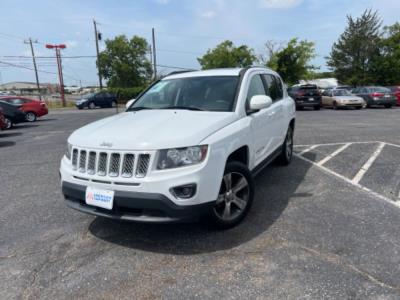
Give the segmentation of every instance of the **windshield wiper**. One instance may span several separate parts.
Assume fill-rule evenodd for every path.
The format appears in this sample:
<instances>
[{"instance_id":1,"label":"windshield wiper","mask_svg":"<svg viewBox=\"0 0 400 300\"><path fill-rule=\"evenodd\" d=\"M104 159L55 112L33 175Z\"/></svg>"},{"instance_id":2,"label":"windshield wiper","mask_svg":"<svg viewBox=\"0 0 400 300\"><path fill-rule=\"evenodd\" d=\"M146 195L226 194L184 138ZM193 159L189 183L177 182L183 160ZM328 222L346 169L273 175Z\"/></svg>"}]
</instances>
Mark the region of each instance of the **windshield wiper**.
<instances>
[{"instance_id":1,"label":"windshield wiper","mask_svg":"<svg viewBox=\"0 0 400 300\"><path fill-rule=\"evenodd\" d=\"M197 107L185 106L171 106L169 107L165 107L161 109L183 109L197 111L203 111L205 110Z\"/></svg>"},{"instance_id":2,"label":"windshield wiper","mask_svg":"<svg viewBox=\"0 0 400 300\"><path fill-rule=\"evenodd\" d=\"M144 107L137 106L139 107L133 107L129 108L128 112L129 111L137 111L142 110L152 109L154 108Z\"/></svg>"}]
</instances>

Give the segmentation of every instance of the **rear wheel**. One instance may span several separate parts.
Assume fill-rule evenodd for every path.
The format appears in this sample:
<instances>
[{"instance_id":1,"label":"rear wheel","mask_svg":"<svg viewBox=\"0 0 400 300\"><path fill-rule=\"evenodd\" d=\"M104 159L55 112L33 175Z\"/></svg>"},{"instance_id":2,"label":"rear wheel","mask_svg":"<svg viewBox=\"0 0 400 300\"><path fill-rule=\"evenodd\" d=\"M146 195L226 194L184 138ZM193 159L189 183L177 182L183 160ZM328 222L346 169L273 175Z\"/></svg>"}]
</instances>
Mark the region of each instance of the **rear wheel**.
<instances>
[{"instance_id":1,"label":"rear wheel","mask_svg":"<svg viewBox=\"0 0 400 300\"><path fill-rule=\"evenodd\" d=\"M333 105L333 109L335 110L339 109L338 108L337 102L334 102Z\"/></svg>"},{"instance_id":2,"label":"rear wheel","mask_svg":"<svg viewBox=\"0 0 400 300\"><path fill-rule=\"evenodd\" d=\"M95 109L96 105L95 106L94 102L90 102L88 106L89 109Z\"/></svg>"},{"instance_id":3,"label":"rear wheel","mask_svg":"<svg viewBox=\"0 0 400 300\"><path fill-rule=\"evenodd\" d=\"M36 114L32 112L27 112L25 117L26 119L26 121L31 122L35 122L37 118Z\"/></svg>"},{"instance_id":4,"label":"rear wheel","mask_svg":"<svg viewBox=\"0 0 400 300\"><path fill-rule=\"evenodd\" d=\"M13 123L12 122L9 118L5 117L5 129L11 129L13 127Z\"/></svg>"},{"instance_id":5,"label":"rear wheel","mask_svg":"<svg viewBox=\"0 0 400 300\"><path fill-rule=\"evenodd\" d=\"M285 139L284 144L283 142L281 153L278 157L278 162L283 165L287 165L291 162L293 154L293 135L294 131L292 126L289 126Z\"/></svg>"},{"instance_id":6,"label":"rear wheel","mask_svg":"<svg viewBox=\"0 0 400 300\"><path fill-rule=\"evenodd\" d=\"M239 162L228 162L225 169L218 197L213 208L212 209L209 216L214 225L220 228L225 229L233 227L241 222L248 212L252 204L254 193L254 184L252 175L246 166Z\"/></svg>"},{"instance_id":7,"label":"rear wheel","mask_svg":"<svg viewBox=\"0 0 400 300\"><path fill-rule=\"evenodd\" d=\"M111 103L111 107L114 108L118 105L117 104L116 101L112 101Z\"/></svg>"}]
</instances>

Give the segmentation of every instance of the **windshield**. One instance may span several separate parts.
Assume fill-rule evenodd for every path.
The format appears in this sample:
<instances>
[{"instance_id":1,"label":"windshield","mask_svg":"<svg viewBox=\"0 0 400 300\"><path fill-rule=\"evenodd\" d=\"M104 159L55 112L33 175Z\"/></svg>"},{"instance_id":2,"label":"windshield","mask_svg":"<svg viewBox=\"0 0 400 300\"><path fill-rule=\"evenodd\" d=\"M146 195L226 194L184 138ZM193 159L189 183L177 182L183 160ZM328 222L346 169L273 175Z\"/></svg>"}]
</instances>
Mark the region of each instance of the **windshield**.
<instances>
[{"instance_id":1,"label":"windshield","mask_svg":"<svg viewBox=\"0 0 400 300\"><path fill-rule=\"evenodd\" d=\"M341 89L343 90L333 90L333 95L336 96L352 96L352 94L347 90Z\"/></svg>"},{"instance_id":2,"label":"windshield","mask_svg":"<svg viewBox=\"0 0 400 300\"><path fill-rule=\"evenodd\" d=\"M239 77L237 76L206 76L202 77L193 77L164 80L160 81L154 85L139 98L128 110L129 111L142 108L147 109L168 109L172 108L183 109L189 109L209 111L232 111L233 109L235 95Z\"/></svg>"}]
</instances>

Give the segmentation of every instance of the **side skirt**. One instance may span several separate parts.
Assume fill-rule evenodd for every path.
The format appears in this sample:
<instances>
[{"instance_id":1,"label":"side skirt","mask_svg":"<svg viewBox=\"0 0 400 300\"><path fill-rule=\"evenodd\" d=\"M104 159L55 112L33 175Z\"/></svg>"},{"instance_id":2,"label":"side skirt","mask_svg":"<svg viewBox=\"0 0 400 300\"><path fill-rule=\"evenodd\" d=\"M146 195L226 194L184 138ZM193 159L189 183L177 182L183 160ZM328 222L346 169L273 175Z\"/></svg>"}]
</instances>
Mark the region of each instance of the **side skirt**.
<instances>
[{"instance_id":1,"label":"side skirt","mask_svg":"<svg viewBox=\"0 0 400 300\"><path fill-rule=\"evenodd\" d=\"M282 145L281 145L272 153L265 159L252 170L251 172L253 176L254 177L255 177L267 166L274 160L279 156L282 150Z\"/></svg>"}]
</instances>

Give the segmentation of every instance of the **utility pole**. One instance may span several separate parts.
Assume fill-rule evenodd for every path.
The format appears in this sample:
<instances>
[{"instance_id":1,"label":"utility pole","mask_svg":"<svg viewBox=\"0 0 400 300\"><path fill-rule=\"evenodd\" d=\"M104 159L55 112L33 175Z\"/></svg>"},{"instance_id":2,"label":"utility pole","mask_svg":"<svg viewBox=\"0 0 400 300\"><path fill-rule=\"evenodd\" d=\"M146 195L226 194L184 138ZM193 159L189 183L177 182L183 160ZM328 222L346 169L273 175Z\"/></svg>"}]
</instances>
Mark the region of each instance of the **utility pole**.
<instances>
[{"instance_id":1,"label":"utility pole","mask_svg":"<svg viewBox=\"0 0 400 300\"><path fill-rule=\"evenodd\" d=\"M154 74L154 80L158 79L157 78L157 71L156 54L155 37L155 31L153 27L152 29L152 46L153 58Z\"/></svg>"},{"instance_id":2,"label":"utility pole","mask_svg":"<svg viewBox=\"0 0 400 300\"><path fill-rule=\"evenodd\" d=\"M150 48L148 48L150 60L151 65L153 65L152 49L151 45L149 45L149 47Z\"/></svg>"},{"instance_id":3,"label":"utility pole","mask_svg":"<svg viewBox=\"0 0 400 300\"><path fill-rule=\"evenodd\" d=\"M96 45L97 61L96 63L98 71L99 82L100 90L103 88L102 81L102 79L99 66L99 47L98 43L99 39L99 34L97 30L97 24L94 18L93 21L94 27L95 39Z\"/></svg>"},{"instance_id":4,"label":"utility pole","mask_svg":"<svg viewBox=\"0 0 400 300\"><path fill-rule=\"evenodd\" d=\"M41 96L41 92L38 75L37 66L34 52L33 43L31 38L29 38L29 41L24 41L25 44L27 44L29 43L30 45L32 56L34 68L35 73L36 83L39 95L39 99L42 100ZM34 42L34 43L38 43L36 39Z\"/></svg>"},{"instance_id":5,"label":"utility pole","mask_svg":"<svg viewBox=\"0 0 400 300\"><path fill-rule=\"evenodd\" d=\"M60 85L60 89L61 101L64 108L66 105L64 89L63 75L62 71L62 67L61 54L60 50L66 48L66 45L64 44L56 45L46 44L46 48L49 49L55 49L56 53L56 57L57 61L58 71Z\"/></svg>"}]
</instances>

